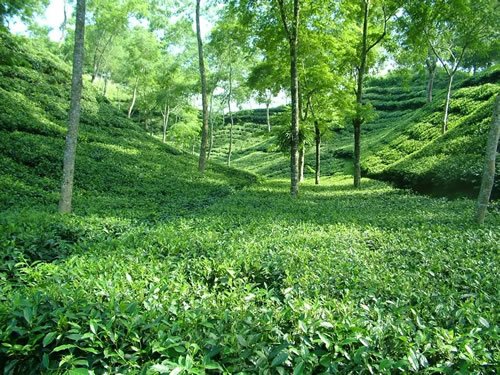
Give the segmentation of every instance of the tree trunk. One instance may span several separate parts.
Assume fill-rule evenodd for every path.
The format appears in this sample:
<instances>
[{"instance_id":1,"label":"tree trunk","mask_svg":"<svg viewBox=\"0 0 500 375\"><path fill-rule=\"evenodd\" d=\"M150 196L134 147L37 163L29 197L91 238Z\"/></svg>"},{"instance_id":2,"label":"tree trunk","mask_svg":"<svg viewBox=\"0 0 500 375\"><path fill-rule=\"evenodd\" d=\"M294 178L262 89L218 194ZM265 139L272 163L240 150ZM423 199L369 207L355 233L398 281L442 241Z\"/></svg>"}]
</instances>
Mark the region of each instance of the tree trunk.
<instances>
[{"instance_id":1,"label":"tree trunk","mask_svg":"<svg viewBox=\"0 0 500 375\"><path fill-rule=\"evenodd\" d=\"M170 106L167 104L166 103L164 108L163 115L163 133L162 142L165 143L166 143L166 136L168 125L169 118L170 114Z\"/></svg>"},{"instance_id":2,"label":"tree trunk","mask_svg":"<svg viewBox=\"0 0 500 375\"><path fill-rule=\"evenodd\" d=\"M133 96L131 104L129 107L128 112L128 117L130 120L133 110L136 100L137 92L138 81L138 78L137 78L134 85Z\"/></svg>"},{"instance_id":3,"label":"tree trunk","mask_svg":"<svg viewBox=\"0 0 500 375\"><path fill-rule=\"evenodd\" d=\"M454 76L454 73L453 73L449 75L449 79L447 93L445 105L445 112L444 117L442 130L442 134L445 134L447 131L448 120L449 112L449 107L451 99L452 84Z\"/></svg>"},{"instance_id":4,"label":"tree trunk","mask_svg":"<svg viewBox=\"0 0 500 375\"><path fill-rule=\"evenodd\" d=\"M103 96L106 97L107 89L108 79L108 75L105 75L104 77L104 81Z\"/></svg>"},{"instance_id":5,"label":"tree trunk","mask_svg":"<svg viewBox=\"0 0 500 375\"><path fill-rule=\"evenodd\" d=\"M431 103L433 98L433 86L435 78L437 64L435 58L429 56L426 61L426 63L428 74L427 95L427 103Z\"/></svg>"},{"instance_id":6,"label":"tree trunk","mask_svg":"<svg viewBox=\"0 0 500 375\"><path fill-rule=\"evenodd\" d=\"M320 184L320 176L321 148L321 133L319 127L319 125L317 119L314 123L315 131L315 148L316 146L315 153L315 184L318 185Z\"/></svg>"},{"instance_id":7,"label":"tree trunk","mask_svg":"<svg viewBox=\"0 0 500 375\"><path fill-rule=\"evenodd\" d=\"M298 158L299 144L299 128L300 124L299 101L298 63L298 33L300 10L300 5L299 0L294 0L293 21L289 37L290 55L291 90L291 105L292 109L291 128L291 155L290 159L291 179L291 186L290 191L292 197L297 197L299 190L299 162Z\"/></svg>"},{"instance_id":8,"label":"tree trunk","mask_svg":"<svg viewBox=\"0 0 500 375\"><path fill-rule=\"evenodd\" d=\"M476 222L480 225L484 223L488 205L494 183L496 159L497 150L500 134L500 95L497 95L494 104L493 115L486 148L486 154L482 180L479 194L476 206Z\"/></svg>"},{"instance_id":9,"label":"tree trunk","mask_svg":"<svg viewBox=\"0 0 500 375\"><path fill-rule=\"evenodd\" d=\"M230 119L230 127L229 142L229 146L227 164L229 167L231 164L232 147L233 139L233 131L234 121L232 112L231 108L232 90L232 66L230 66L229 73L229 83L228 104L228 111Z\"/></svg>"},{"instance_id":10,"label":"tree trunk","mask_svg":"<svg viewBox=\"0 0 500 375\"><path fill-rule=\"evenodd\" d=\"M80 114L82 86L82 80L84 56L85 11L85 0L77 0L76 9L76 15L75 38L73 62L72 75L71 98L69 116L69 123L64 155L63 175L59 205L59 213L70 213L72 208L72 198L77 141Z\"/></svg>"},{"instance_id":11,"label":"tree trunk","mask_svg":"<svg viewBox=\"0 0 500 375\"><path fill-rule=\"evenodd\" d=\"M271 132L270 114L270 103L268 102L266 102L266 118L267 122L268 132Z\"/></svg>"},{"instance_id":12,"label":"tree trunk","mask_svg":"<svg viewBox=\"0 0 500 375\"><path fill-rule=\"evenodd\" d=\"M303 182L304 180L304 175L305 157L305 147L303 144L299 151L299 182Z\"/></svg>"},{"instance_id":13,"label":"tree trunk","mask_svg":"<svg viewBox=\"0 0 500 375\"><path fill-rule=\"evenodd\" d=\"M355 118L353 119L354 135L354 188L361 188L361 169L360 165L361 151L361 126L363 122L360 111L361 107L363 104L363 86L364 76L366 68L367 50L368 21L369 5L369 1L363 1L364 7L363 29L362 40L362 46L360 60L360 65L358 69L356 99L357 108Z\"/></svg>"},{"instance_id":14,"label":"tree trunk","mask_svg":"<svg viewBox=\"0 0 500 375\"><path fill-rule=\"evenodd\" d=\"M213 118L213 99L214 91L216 90L212 90L210 97L209 106L209 127L210 125L209 132L209 142L207 156L207 160L209 160L211 155L213 144L214 137L213 134L214 129L213 124L214 123Z\"/></svg>"},{"instance_id":15,"label":"tree trunk","mask_svg":"<svg viewBox=\"0 0 500 375\"><path fill-rule=\"evenodd\" d=\"M206 166L208 139L208 132L209 128L208 123L207 88L205 68L203 53L203 46L201 34L200 21L200 0L196 0L196 24L197 38L199 61L199 68L201 83L202 109L203 119L199 160L199 172L204 173Z\"/></svg>"},{"instance_id":16,"label":"tree trunk","mask_svg":"<svg viewBox=\"0 0 500 375\"><path fill-rule=\"evenodd\" d=\"M61 32L61 36L59 42L59 46L62 46L63 43L66 35L67 17L67 0L63 0L63 20L59 28L59 29Z\"/></svg>"}]
</instances>

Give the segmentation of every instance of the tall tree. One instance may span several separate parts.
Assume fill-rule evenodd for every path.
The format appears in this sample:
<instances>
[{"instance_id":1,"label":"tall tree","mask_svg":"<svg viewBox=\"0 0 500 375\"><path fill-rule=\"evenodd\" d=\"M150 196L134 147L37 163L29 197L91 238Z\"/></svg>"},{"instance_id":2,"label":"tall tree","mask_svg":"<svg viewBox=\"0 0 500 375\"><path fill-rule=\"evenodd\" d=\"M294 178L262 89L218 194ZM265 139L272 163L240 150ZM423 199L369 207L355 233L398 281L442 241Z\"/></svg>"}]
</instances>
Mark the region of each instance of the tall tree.
<instances>
[{"instance_id":1,"label":"tall tree","mask_svg":"<svg viewBox=\"0 0 500 375\"><path fill-rule=\"evenodd\" d=\"M85 14L86 6L85 0L77 0L76 9L75 39L73 61L72 75L71 98L69 114L69 124L64 155L63 176L59 206L59 212L64 213L69 213L72 209L72 198L74 179L74 173L79 122L80 120L80 114L82 86L82 80L84 57Z\"/></svg>"},{"instance_id":2,"label":"tall tree","mask_svg":"<svg viewBox=\"0 0 500 375\"><path fill-rule=\"evenodd\" d=\"M208 134L209 130L208 115L207 86L205 67L203 51L203 44L200 23L200 0L196 0L196 8L195 15L196 23L197 39L199 62L199 69L201 85L202 111L202 121L201 144L199 158L199 171L203 174L206 168L208 141Z\"/></svg>"},{"instance_id":3,"label":"tall tree","mask_svg":"<svg viewBox=\"0 0 500 375\"><path fill-rule=\"evenodd\" d=\"M283 28L289 44L290 66L290 77L291 107L291 152L290 160L291 182L290 190L292 197L297 197L299 190L299 128L300 124L299 101L299 87L298 64L299 35L300 15L300 0L293 0L292 4L293 8L291 20L286 8L285 0L276 0L278 4L280 16Z\"/></svg>"},{"instance_id":4,"label":"tall tree","mask_svg":"<svg viewBox=\"0 0 500 375\"><path fill-rule=\"evenodd\" d=\"M346 8L346 22L351 24L350 28L354 27L356 29L357 20L361 20L361 35L359 36L358 47L354 58L355 84L354 90L356 107L352 122L354 130L354 188L361 188L361 126L365 122L366 108L363 98L363 92L366 75L368 71L368 58L370 53L375 47L381 43L388 33L388 22L396 11L398 5L388 1L372 4L371 0L360 0L353 4L349 4ZM349 31L345 34L352 38ZM371 28L375 28L375 32L371 32Z\"/></svg>"}]
</instances>

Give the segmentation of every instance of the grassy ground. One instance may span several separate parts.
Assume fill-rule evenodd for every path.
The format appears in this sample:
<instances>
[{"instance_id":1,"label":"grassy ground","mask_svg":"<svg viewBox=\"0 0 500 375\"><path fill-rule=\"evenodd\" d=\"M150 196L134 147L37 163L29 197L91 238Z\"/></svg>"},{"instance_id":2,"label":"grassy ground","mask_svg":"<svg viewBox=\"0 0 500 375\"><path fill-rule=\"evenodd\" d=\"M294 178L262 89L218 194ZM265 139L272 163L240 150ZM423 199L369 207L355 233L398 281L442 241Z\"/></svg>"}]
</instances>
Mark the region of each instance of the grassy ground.
<instances>
[{"instance_id":1,"label":"grassy ground","mask_svg":"<svg viewBox=\"0 0 500 375\"><path fill-rule=\"evenodd\" d=\"M135 218L108 215L102 206L86 209L94 213L63 217L43 212L9 210L2 213L0 234L4 258L0 281L1 294L0 323L0 363L21 373L87 368L114 373L169 373L177 368L189 373L217 372L234 373L317 373L339 371L343 373L420 371L425 372L492 372L498 359L498 237L499 214L490 215L486 227L478 228L471 222L473 202L468 200L449 201L413 195L367 179L362 190L352 190L350 179L334 178L320 186L304 185L299 200L288 197L288 181L274 180L257 184L170 218L153 223L142 219L151 209L145 210Z\"/></svg>"}]
</instances>

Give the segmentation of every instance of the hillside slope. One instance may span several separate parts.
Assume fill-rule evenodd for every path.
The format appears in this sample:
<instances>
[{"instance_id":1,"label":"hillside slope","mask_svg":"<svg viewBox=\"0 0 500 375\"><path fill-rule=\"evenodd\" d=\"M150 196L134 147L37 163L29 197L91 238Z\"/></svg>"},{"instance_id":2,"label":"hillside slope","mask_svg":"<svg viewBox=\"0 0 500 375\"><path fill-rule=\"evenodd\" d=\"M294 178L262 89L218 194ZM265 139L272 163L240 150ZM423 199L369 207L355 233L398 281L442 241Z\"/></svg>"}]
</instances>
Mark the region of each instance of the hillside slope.
<instances>
[{"instance_id":1,"label":"hillside slope","mask_svg":"<svg viewBox=\"0 0 500 375\"><path fill-rule=\"evenodd\" d=\"M211 199L229 194L232 190L253 182L254 176L213 164L203 177L197 173L197 160L161 143L148 135L111 104L86 81L84 86L81 123L76 165L74 206L77 213L114 214L118 216L137 217L137 212L149 211L148 219L155 219L207 204ZM70 68L56 57L32 45L29 40L0 33L0 102L2 106L0 113L0 209L41 206L56 206L59 192L69 96ZM163 181L155 185L151 181Z\"/></svg>"},{"instance_id":2,"label":"hillside slope","mask_svg":"<svg viewBox=\"0 0 500 375\"><path fill-rule=\"evenodd\" d=\"M416 191L444 196L474 196L478 189L488 128L490 123L493 99L500 91L500 67L494 67L473 77L461 72L454 85L448 126L449 130L445 135L441 135L446 83L446 77L442 71L434 86L434 100L430 105L425 102L425 77L419 75L408 77L397 73L381 78L373 78L367 82L365 100L374 107L374 118L362 126L362 175L387 181L401 187L410 188ZM234 166L267 176L287 176L289 172L289 156L274 151L272 135L265 132L254 132L255 124L242 124L235 134L235 145L242 145L232 158ZM353 140L352 126L346 124L345 128L324 138L322 148L322 174L327 175L337 175L352 174ZM306 178L314 175L314 146L310 143L306 149ZM500 188L498 180L494 189L494 195L498 196ZM217 142L228 142L224 139Z\"/></svg>"},{"instance_id":3,"label":"hillside slope","mask_svg":"<svg viewBox=\"0 0 500 375\"><path fill-rule=\"evenodd\" d=\"M83 119L77 161L75 215L56 214L69 85L69 68L23 39L2 36L0 47L0 90L2 109L0 119L0 366L4 374L200 374L439 373L493 373L499 360L498 325L498 251L500 214L490 214L483 228L472 224L473 202L466 199L451 201L415 195L374 180L363 179L364 190L353 190L350 177L323 179L324 187L305 183L297 200L289 197L289 180L275 179L254 185L255 175L213 164L204 176L198 175L196 159L164 145L144 133L86 84Z\"/></svg>"}]
</instances>

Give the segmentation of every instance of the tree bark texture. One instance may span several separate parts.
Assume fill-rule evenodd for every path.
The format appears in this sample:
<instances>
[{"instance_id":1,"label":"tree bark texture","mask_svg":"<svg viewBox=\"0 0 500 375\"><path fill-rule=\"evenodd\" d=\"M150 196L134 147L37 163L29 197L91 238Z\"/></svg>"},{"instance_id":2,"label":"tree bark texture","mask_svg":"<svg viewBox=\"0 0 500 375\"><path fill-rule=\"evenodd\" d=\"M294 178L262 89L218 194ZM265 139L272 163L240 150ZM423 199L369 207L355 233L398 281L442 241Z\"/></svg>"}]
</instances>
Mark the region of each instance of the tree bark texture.
<instances>
[{"instance_id":1,"label":"tree bark texture","mask_svg":"<svg viewBox=\"0 0 500 375\"><path fill-rule=\"evenodd\" d=\"M138 78L137 78L134 85L133 96L131 104L130 104L127 117L130 119L134 108L137 96L137 90L138 82Z\"/></svg>"},{"instance_id":2,"label":"tree bark texture","mask_svg":"<svg viewBox=\"0 0 500 375\"><path fill-rule=\"evenodd\" d=\"M231 161L233 142L233 134L234 120L232 111L231 107L232 91L232 66L230 66L229 73L229 83L228 104L228 111L230 118L230 122L229 143L229 147L228 152L227 165L229 166L231 165Z\"/></svg>"},{"instance_id":3,"label":"tree bark texture","mask_svg":"<svg viewBox=\"0 0 500 375\"><path fill-rule=\"evenodd\" d=\"M80 118L83 67L84 57L85 12L86 5L85 0L77 0L76 7L75 42L74 49L72 73L71 100L69 114L69 123L65 146L63 166L63 176L59 206L59 213L70 213L72 209L72 199L76 153L78 130Z\"/></svg>"},{"instance_id":4,"label":"tree bark texture","mask_svg":"<svg viewBox=\"0 0 500 375\"><path fill-rule=\"evenodd\" d=\"M428 74L427 95L427 103L431 103L433 99L433 87L436 73L436 69L437 65L436 60L430 56L426 59L426 63Z\"/></svg>"},{"instance_id":5,"label":"tree bark texture","mask_svg":"<svg viewBox=\"0 0 500 375\"><path fill-rule=\"evenodd\" d=\"M314 123L315 133L315 184L318 185L320 184L320 173L321 151L321 133L319 127L319 126L317 119Z\"/></svg>"},{"instance_id":6,"label":"tree bark texture","mask_svg":"<svg viewBox=\"0 0 500 375\"><path fill-rule=\"evenodd\" d=\"M448 129L448 125L449 109L451 98L452 85L454 76L454 73L449 75L449 79L448 84L447 93L445 105L445 112L443 122L442 130L442 134L446 133Z\"/></svg>"},{"instance_id":7,"label":"tree bark texture","mask_svg":"<svg viewBox=\"0 0 500 375\"><path fill-rule=\"evenodd\" d=\"M360 58L360 64L358 70L356 96L357 112L355 118L353 119L354 135L354 188L361 188L361 169L360 165L361 151L361 127L363 120L359 111L363 103L363 89L364 75L366 70L367 50L368 21L369 7L369 0L363 0L364 12L363 21L362 44Z\"/></svg>"},{"instance_id":8,"label":"tree bark texture","mask_svg":"<svg viewBox=\"0 0 500 375\"><path fill-rule=\"evenodd\" d=\"M300 148L299 153L299 182L303 182L304 180L304 176L305 158L305 147L304 145Z\"/></svg>"},{"instance_id":9,"label":"tree bark texture","mask_svg":"<svg viewBox=\"0 0 500 375\"><path fill-rule=\"evenodd\" d=\"M167 132L168 124L170 113L170 106L167 104L166 103L164 108L163 115L163 133L162 142L165 143L166 143L166 136Z\"/></svg>"},{"instance_id":10,"label":"tree bark texture","mask_svg":"<svg viewBox=\"0 0 500 375\"><path fill-rule=\"evenodd\" d=\"M216 90L212 90L212 92L210 96L209 113L209 142L207 154L207 160L209 160L211 155L212 150L214 141L214 133L213 135L214 130L213 107L213 101L214 91Z\"/></svg>"},{"instance_id":11,"label":"tree bark texture","mask_svg":"<svg viewBox=\"0 0 500 375\"><path fill-rule=\"evenodd\" d=\"M494 105L492 121L487 141L485 162L483 170L483 174L480 191L476 205L476 222L480 225L484 223L487 208L493 187L494 183L496 159L498 145L500 134L500 95L497 95Z\"/></svg>"},{"instance_id":12,"label":"tree bark texture","mask_svg":"<svg viewBox=\"0 0 500 375\"><path fill-rule=\"evenodd\" d=\"M202 108L202 115L203 119L201 137L201 142L199 158L199 164L198 166L199 172L204 173L206 166L208 142L208 132L209 128L208 119L207 88L206 76L203 52L203 46L201 34L200 21L200 0L196 0L196 24L197 38L199 61L199 68L201 84Z\"/></svg>"},{"instance_id":13,"label":"tree bark texture","mask_svg":"<svg viewBox=\"0 0 500 375\"><path fill-rule=\"evenodd\" d=\"M268 102L266 102L266 118L267 122L268 132L271 132L270 114L270 103Z\"/></svg>"}]
</instances>

